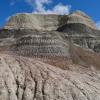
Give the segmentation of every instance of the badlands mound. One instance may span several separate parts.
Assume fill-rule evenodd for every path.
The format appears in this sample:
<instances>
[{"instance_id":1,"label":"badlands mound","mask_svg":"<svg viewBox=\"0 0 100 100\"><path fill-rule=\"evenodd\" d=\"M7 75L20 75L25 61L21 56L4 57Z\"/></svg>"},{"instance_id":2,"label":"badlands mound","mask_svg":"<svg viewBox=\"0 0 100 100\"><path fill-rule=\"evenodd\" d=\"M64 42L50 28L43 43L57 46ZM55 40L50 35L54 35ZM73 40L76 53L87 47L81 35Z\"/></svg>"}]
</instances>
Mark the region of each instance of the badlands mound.
<instances>
[{"instance_id":1,"label":"badlands mound","mask_svg":"<svg viewBox=\"0 0 100 100\"><path fill-rule=\"evenodd\" d=\"M0 100L100 100L100 31L96 28L95 24L90 17L83 12L77 11L68 15L49 15L31 14L25 13L12 16L6 24L3 29L0 30Z\"/></svg>"}]
</instances>

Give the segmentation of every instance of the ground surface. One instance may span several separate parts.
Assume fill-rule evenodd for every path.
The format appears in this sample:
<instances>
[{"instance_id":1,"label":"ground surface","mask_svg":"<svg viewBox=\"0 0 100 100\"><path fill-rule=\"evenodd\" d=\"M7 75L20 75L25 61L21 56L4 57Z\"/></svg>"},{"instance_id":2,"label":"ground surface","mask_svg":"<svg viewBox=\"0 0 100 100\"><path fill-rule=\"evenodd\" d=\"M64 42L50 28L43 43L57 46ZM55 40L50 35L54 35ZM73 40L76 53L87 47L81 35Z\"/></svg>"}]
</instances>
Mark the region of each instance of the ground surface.
<instances>
[{"instance_id":1,"label":"ground surface","mask_svg":"<svg viewBox=\"0 0 100 100\"><path fill-rule=\"evenodd\" d=\"M69 67L68 70L64 70L48 64L47 64L35 59L33 59L9 55L5 55L1 54L0 57L0 100L100 100L100 71L83 67L78 65L73 64L69 64L68 67Z\"/></svg>"}]
</instances>

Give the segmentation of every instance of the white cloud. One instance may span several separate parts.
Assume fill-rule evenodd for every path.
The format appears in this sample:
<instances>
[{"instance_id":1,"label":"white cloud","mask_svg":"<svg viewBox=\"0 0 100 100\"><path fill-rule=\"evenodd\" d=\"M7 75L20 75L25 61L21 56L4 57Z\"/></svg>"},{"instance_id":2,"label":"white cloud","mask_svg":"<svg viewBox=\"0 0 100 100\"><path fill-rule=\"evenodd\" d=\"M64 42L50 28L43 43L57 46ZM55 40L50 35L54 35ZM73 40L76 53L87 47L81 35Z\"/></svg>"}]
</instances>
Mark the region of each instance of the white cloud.
<instances>
[{"instance_id":1,"label":"white cloud","mask_svg":"<svg viewBox=\"0 0 100 100\"><path fill-rule=\"evenodd\" d=\"M97 28L100 30L100 21L96 23Z\"/></svg>"},{"instance_id":2,"label":"white cloud","mask_svg":"<svg viewBox=\"0 0 100 100\"><path fill-rule=\"evenodd\" d=\"M42 14L69 14L71 6L69 5L65 5L61 3L60 2L51 9L47 9L46 6L47 5L54 3L53 2L53 0L12 0L14 1L10 4L13 5L16 3L14 2L19 2L19 1L23 2L23 1L27 3L31 6L32 6L34 10L33 9L33 13Z\"/></svg>"},{"instance_id":3,"label":"white cloud","mask_svg":"<svg viewBox=\"0 0 100 100\"><path fill-rule=\"evenodd\" d=\"M61 15L65 14L69 14L69 13L71 6L67 5L64 5L60 3L56 5L53 9L49 10L45 10L45 13L50 14L63 14Z\"/></svg>"},{"instance_id":4,"label":"white cloud","mask_svg":"<svg viewBox=\"0 0 100 100\"><path fill-rule=\"evenodd\" d=\"M59 3L56 5L51 9L47 9L46 10L45 5L51 4L49 3L53 3L53 1L51 0L26 0L28 3L34 6L35 4L35 8L33 12L33 13L42 14L69 14L69 13L71 6L69 5L64 5L61 3Z\"/></svg>"},{"instance_id":5,"label":"white cloud","mask_svg":"<svg viewBox=\"0 0 100 100\"><path fill-rule=\"evenodd\" d=\"M45 8L44 4L48 4L52 1L50 0L35 0L36 8L35 10L38 12L45 12Z\"/></svg>"}]
</instances>

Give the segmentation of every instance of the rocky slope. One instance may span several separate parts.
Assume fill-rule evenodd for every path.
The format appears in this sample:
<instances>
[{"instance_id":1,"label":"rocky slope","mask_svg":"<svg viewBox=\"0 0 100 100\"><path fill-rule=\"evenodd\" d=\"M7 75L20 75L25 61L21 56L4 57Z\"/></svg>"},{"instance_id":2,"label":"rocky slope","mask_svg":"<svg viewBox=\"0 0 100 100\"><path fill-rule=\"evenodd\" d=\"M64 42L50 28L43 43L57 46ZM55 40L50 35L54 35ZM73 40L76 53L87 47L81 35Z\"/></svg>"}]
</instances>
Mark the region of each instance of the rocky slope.
<instances>
[{"instance_id":1,"label":"rocky slope","mask_svg":"<svg viewBox=\"0 0 100 100\"><path fill-rule=\"evenodd\" d=\"M96 52L100 52L100 31L96 29L96 27L94 23L89 16L88 16L84 13L80 11L77 11L73 13L68 15L45 15L29 14L26 13L22 14L18 14L14 16L13 15L4 27L5 35L11 35L8 37L12 37L12 33L14 37L14 35L16 35L18 34L20 38L20 35L24 35L22 33L25 35L32 33L34 36L34 31L37 30L38 30L40 34L41 32L45 31L45 35L49 30L52 33L54 33L54 31L57 33L57 35L60 34L64 35L62 36L68 40L70 34L71 36L71 40L72 38L73 42L85 48L87 48L91 49ZM18 33L16 30L20 29ZM25 29L25 33L24 34L24 29ZM4 33L2 32L0 32L2 34ZM57 32L59 31L60 33L58 33ZM9 31L7 32L6 30L7 30ZM62 32L64 33L62 34L61 31ZM11 31L13 30L14 32ZM49 34L51 35L50 32ZM31 33L30 31L31 29ZM33 33L32 31L33 29ZM17 34L15 33L17 32ZM20 32L21 34L19 34ZM41 37L40 35L39 37ZM12 32L9 32L10 31Z\"/></svg>"},{"instance_id":2,"label":"rocky slope","mask_svg":"<svg viewBox=\"0 0 100 100\"><path fill-rule=\"evenodd\" d=\"M95 25L91 18L81 11L77 11L69 15L50 15L24 14L19 14L12 16L6 24L3 29L0 30L0 100L100 100L100 87L99 89L100 83L100 31L96 29Z\"/></svg>"},{"instance_id":3,"label":"rocky slope","mask_svg":"<svg viewBox=\"0 0 100 100\"><path fill-rule=\"evenodd\" d=\"M32 14L25 13L21 14L18 14L14 16L12 16L10 20L8 22L4 28L7 29L17 29L21 28L28 29L33 29L36 30L34 29L41 30L54 30L58 28L59 20L61 16L59 15L60 16L54 15L42 15Z\"/></svg>"},{"instance_id":4,"label":"rocky slope","mask_svg":"<svg viewBox=\"0 0 100 100\"><path fill-rule=\"evenodd\" d=\"M71 64L67 65L68 67L68 69L67 70L63 70L47 64L35 59L33 59L21 57L1 54L0 57L0 100L100 100L100 71L94 70L94 71L79 65Z\"/></svg>"},{"instance_id":5,"label":"rocky slope","mask_svg":"<svg viewBox=\"0 0 100 100\"><path fill-rule=\"evenodd\" d=\"M36 14L27 14L29 13L18 14L16 15L11 17L8 22L5 26L4 28L7 29L17 29L21 28L30 29L45 30L55 30L61 26L67 23L81 23L86 25L94 29L96 28L95 24L94 23L89 16L88 16L84 13L80 11L76 11L76 12L69 15L51 15L53 14L49 15L44 15L40 14L42 15Z\"/></svg>"}]
</instances>

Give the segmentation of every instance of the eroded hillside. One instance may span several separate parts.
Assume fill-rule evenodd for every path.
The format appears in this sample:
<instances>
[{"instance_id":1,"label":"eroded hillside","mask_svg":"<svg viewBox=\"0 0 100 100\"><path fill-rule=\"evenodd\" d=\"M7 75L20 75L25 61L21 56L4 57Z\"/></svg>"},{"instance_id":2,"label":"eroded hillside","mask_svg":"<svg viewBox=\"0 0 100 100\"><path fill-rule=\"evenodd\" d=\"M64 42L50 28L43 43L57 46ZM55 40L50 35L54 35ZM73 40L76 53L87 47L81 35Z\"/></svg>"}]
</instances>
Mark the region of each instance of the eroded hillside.
<instances>
[{"instance_id":1,"label":"eroded hillside","mask_svg":"<svg viewBox=\"0 0 100 100\"><path fill-rule=\"evenodd\" d=\"M77 11L73 13L68 15L50 15L28 14L25 13L16 15L11 17L4 27L4 28L0 30L0 100L100 100L100 87L99 89L100 83L100 31L96 29L95 25L91 18L81 11Z\"/></svg>"}]
</instances>

